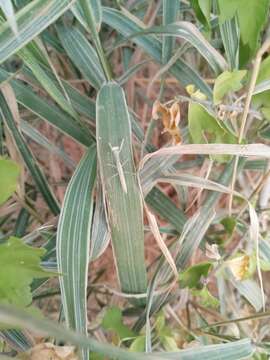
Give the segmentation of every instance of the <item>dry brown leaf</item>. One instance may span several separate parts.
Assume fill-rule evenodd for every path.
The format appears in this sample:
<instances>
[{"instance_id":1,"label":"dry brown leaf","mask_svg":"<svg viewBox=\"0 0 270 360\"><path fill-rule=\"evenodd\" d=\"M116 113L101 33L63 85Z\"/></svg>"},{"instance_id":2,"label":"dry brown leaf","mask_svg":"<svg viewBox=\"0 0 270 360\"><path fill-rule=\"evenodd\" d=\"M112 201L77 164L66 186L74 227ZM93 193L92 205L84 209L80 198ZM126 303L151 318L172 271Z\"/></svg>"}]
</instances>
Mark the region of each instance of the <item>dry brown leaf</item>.
<instances>
[{"instance_id":1,"label":"dry brown leaf","mask_svg":"<svg viewBox=\"0 0 270 360\"><path fill-rule=\"evenodd\" d=\"M20 355L19 359L28 360L79 360L78 356L75 353L75 347L71 346L57 346L51 343L42 343L37 345L27 352Z\"/></svg>"},{"instance_id":2,"label":"dry brown leaf","mask_svg":"<svg viewBox=\"0 0 270 360\"><path fill-rule=\"evenodd\" d=\"M181 134L178 125L180 121L180 107L178 103L174 102L171 107L168 107L162 104L158 101L155 101L154 106L153 104L152 115L153 119L157 120L161 118L164 128L163 133L168 132L173 140L173 144L177 144L181 143Z\"/></svg>"}]
</instances>

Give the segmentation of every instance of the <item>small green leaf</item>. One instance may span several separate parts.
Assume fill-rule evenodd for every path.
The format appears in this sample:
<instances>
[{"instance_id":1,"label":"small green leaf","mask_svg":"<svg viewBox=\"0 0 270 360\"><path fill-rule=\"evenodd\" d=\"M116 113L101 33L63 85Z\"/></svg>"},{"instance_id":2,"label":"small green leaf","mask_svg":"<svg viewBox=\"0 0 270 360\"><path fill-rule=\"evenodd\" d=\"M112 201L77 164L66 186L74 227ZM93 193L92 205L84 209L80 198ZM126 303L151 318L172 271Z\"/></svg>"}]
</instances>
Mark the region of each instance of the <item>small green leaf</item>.
<instances>
[{"instance_id":1,"label":"small green leaf","mask_svg":"<svg viewBox=\"0 0 270 360\"><path fill-rule=\"evenodd\" d=\"M232 234L235 228L236 224L236 220L232 217L227 217L223 219L222 219L221 223L224 227L226 231L229 235L233 235Z\"/></svg>"},{"instance_id":2,"label":"small green leaf","mask_svg":"<svg viewBox=\"0 0 270 360\"><path fill-rule=\"evenodd\" d=\"M121 340L127 338L134 337L134 333L125 325L123 323L123 319L122 314L120 309L116 307L112 307L108 309L107 310L102 321L102 327L107 330L113 331L118 335Z\"/></svg>"},{"instance_id":3,"label":"small green leaf","mask_svg":"<svg viewBox=\"0 0 270 360\"><path fill-rule=\"evenodd\" d=\"M210 307L217 308L219 305L219 300L210 293L206 286L203 289L199 290L192 290L192 294L200 299L200 303L204 306L206 307Z\"/></svg>"},{"instance_id":4,"label":"small green leaf","mask_svg":"<svg viewBox=\"0 0 270 360\"><path fill-rule=\"evenodd\" d=\"M34 278L47 278L55 274L47 272L41 268L40 263L41 256L45 254L45 250L41 248L34 248L24 244L22 240L12 237L5 243L0 245L0 302L11 304L22 307L28 306L32 300L32 296L30 286Z\"/></svg>"},{"instance_id":5,"label":"small green leaf","mask_svg":"<svg viewBox=\"0 0 270 360\"><path fill-rule=\"evenodd\" d=\"M201 279L202 277L206 278L212 266L212 262L203 262L198 264L197 264L188 268L188 269L181 273L179 275L180 286L183 288L187 287L191 289L193 288L197 288L198 289L202 287Z\"/></svg>"},{"instance_id":6,"label":"small green leaf","mask_svg":"<svg viewBox=\"0 0 270 360\"><path fill-rule=\"evenodd\" d=\"M17 181L20 173L20 169L18 165L14 162L10 160L6 159L0 158L0 205L4 203L12 194L16 189L17 185Z\"/></svg>"},{"instance_id":7,"label":"small green leaf","mask_svg":"<svg viewBox=\"0 0 270 360\"><path fill-rule=\"evenodd\" d=\"M196 16L198 19L204 26L209 27L210 25L210 20L211 4L211 0L191 0L191 4L195 12Z\"/></svg>"},{"instance_id":8,"label":"small green leaf","mask_svg":"<svg viewBox=\"0 0 270 360\"><path fill-rule=\"evenodd\" d=\"M237 143L237 138L222 124L206 110L206 108L199 104L190 102L189 107L188 117L189 127L189 132L192 140L194 144L215 143L219 143L232 144ZM223 162L228 161L228 156L219 155L217 156L212 156L212 158L218 161Z\"/></svg>"},{"instance_id":9,"label":"small green leaf","mask_svg":"<svg viewBox=\"0 0 270 360\"><path fill-rule=\"evenodd\" d=\"M213 93L214 99L214 103L216 104L220 103L225 95L232 91L236 91L240 90L243 86L242 81L245 76L246 76L247 72L246 70L236 70L231 72L227 71L226 71L219 75L215 81Z\"/></svg>"},{"instance_id":10,"label":"small green leaf","mask_svg":"<svg viewBox=\"0 0 270 360\"><path fill-rule=\"evenodd\" d=\"M143 334L143 336L138 336L132 343L129 349L132 352L144 352L145 350L145 344L146 338Z\"/></svg>"}]
</instances>

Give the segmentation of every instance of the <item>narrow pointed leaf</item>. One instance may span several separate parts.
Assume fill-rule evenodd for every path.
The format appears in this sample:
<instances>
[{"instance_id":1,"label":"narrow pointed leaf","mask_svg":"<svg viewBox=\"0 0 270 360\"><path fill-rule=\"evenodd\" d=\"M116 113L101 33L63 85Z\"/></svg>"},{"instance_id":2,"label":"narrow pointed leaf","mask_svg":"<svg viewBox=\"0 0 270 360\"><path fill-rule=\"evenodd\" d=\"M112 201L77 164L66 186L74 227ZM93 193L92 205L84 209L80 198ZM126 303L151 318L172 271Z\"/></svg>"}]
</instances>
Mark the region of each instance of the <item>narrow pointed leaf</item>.
<instances>
[{"instance_id":1,"label":"narrow pointed leaf","mask_svg":"<svg viewBox=\"0 0 270 360\"><path fill-rule=\"evenodd\" d=\"M65 97L59 89L47 74L41 65L39 65L38 59L29 47L25 47L25 48L19 51L18 54L24 62L31 70L38 81L47 92L63 110L76 119L77 115L73 108L71 104Z\"/></svg>"},{"instance_id":2,"label":"narrow pointed leaf","mask_svg":"<svg viewBox=\"0 0 270 360\"><path fill-rule=\"evenodd\" d=\"M178 20L177 19L180 4L178 0L163 0L163 24L164 26L171 23L173 23ZM170 59L172 55L173 48L175 41L172 37L170 37L164 36L162 46L162 60L163 64L166 64Z\"/></svg>"},{"instance_id":3,"label":"narrow pointed leaf","mask_svg":"<svg viewBox=\"0 0 270 360\"><path fill-rule=\"evenodd\" d=\"M0 64L19 50L63 14L67 10L71 7L75 0L34 0L17 12L16 17L18 32L19 36L16 36L7 22L0 26Z\"/></svg>"},{"instance_id":4,"label":"narrow pointed leaf","mask_svg":"<svg viewBox=\"0 0 270 360\"><path fill-rule=\"evenodd\" d=\"M102 13L101 0L86 0L91 8L91 9L93 13L94 22L97 30L98 32L100 30L102 19ZM75 15L76 16L81 18L83 23L87 24L86 16L79 1L77 1L75 5L72 8L72 10Z\"/></svg>"},{"instance_id":5,"label":"narrow pointed leaf","mask_svg":"<svg viewBox=\"0 0 270 360\"><path fill-rule=\"evenodd\" d=\"M96 52L89 42L81 32L75 27L71 27L57 26L57 29L60 40L67 53L75 65L78 69L94 88L99 89L106 80Z\"/></svg>"},{"instance_id":6,"label":"narrow pointed leaf","mask_svg":"<svg viewBox=\"0 0 270 360\"><path fill-rule=\"evenodd\" d=\"M202 346L195 348L183 350L179 352L168 354L168 359L195 360L235 360L246 359L252 356L256 348L251 343L250 339L244 339L238 341L222 344L208 345Z\"/></svg>"},{"instance_id":7,"label":"narrow pointed leaf","mask_svg":"<svg viewBox=\"0 0 270 360\"><path fill-rule=\"evenodd\" d=\"M184 21L174 23L163 26L156 26L140 32L138 35L142 34L158 34L166 36L171 36L178 37L182 38L187 41L199 51L215 72L217 74L227 69L228 65L220 53L213 47L210 44L203 36L200 32L192 23ZM136 36L136 34L133 35Z\"/></svg>"},{"instance_id":8,"label":"narrow pointed leaf","mask_svg":"<svg viewBox=\"0 0 270 360\"><path fill-rule=\"evenodd\" d=\"M15 15L12 2L11 0L0 0L0 6L2 9L7 19L14 34L14 35L18 35L18 31L17 26Z\"/></svg>"},{"instance_id":9,"label":"narrow pointed leaf","mask_svg":"<svg viewBox=\"0 0 270 360\"><path fill-rule=\"evenodd\" d=\"M47 121L60 130L84 145L90 146L93 140L90 135L85 132L75 120L53 104L49 103L43 98L34 93L33 89L29 85L25 85L22 81L13 79L11 74L0 68L0 81L9 81L14 91L18 103L32 112L44 120ZM71 87L69 87L69 94L74 94L74 98L80 97L80 101L84 101L84 97L83 97ZM91 112L91 103L89 100L89 105L84 103L82 111L87 112L90 116ZM79 103L77 107L81 107Z\"/></svg>"},{"instance_id":10,"label":"narrow pointed leaf","mask_svg":"<svg viewBox=\"0 0 270 360\"><path fill-rule=\"evenodd\" d=\"M68 186L65 196L60 216L57 235L57 256L58 270L63 275L59 277L65 319L69 327L81 333L87 335L87 302L86 298L87 294L88 264L89 260L90 242L93 202L93 192L96 176L96 151L94 145L88 149L85 156L81 161L76 170ZM89 354L87 350L83 350L82 355L85 360L89 358Z\"/></svg>"}]
</instances>

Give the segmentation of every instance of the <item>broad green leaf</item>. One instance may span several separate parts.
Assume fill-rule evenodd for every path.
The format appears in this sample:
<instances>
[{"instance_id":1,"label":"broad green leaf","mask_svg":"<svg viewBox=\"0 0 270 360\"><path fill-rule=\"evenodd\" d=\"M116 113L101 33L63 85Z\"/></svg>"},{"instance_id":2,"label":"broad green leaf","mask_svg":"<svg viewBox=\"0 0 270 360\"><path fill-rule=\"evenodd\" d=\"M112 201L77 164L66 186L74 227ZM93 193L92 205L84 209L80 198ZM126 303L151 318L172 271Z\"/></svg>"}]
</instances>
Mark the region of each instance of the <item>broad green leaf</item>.
<instances>
[{"instance_id":1,"label":"broad green leaf","mask_svg":"<svg viewBox=\"0 0 270 360\"><path fill-rule=\"evenodd\" d=\"M194 360L215 360L218 358L222 360L238 360L242 358L247 358L251 356L255 350L255 346L252 344L250 339L243 339L238 341L222 344L218 344L189 349L176 352L154 352L150 354L134 353L105 343L101 343L91 337L87 337L81 334L78 334L65 328L54 322L48 320L35 317L26 312L10 306L0 305L0 322L9 324L17 327L18 326L37 332L41 332L55 338L60 341L68 342L81 348L86 348L92 351L106 356L110 359L129 360L142 360L146 359L151 360L173 359Z\"/></svg>"},{"instance_id":2,"label":"broad green leaf","mask_svg":"<svg viewBox=\"0 0 270 360\"><path fill-rule=\"evenodd\" d=\"M131 125L130 118L123 90L120 86L113 82L110 82L102 86L98 94L97 101L97 111L96 122L98 158L101 174L101 180L107 206L107 215L118 273L122 291L129 293L144 293L146 289L146 272L144 255L143 209L134 164L131 137ZM132 221L126 220L127 213Z\"/></svg>"},{"instance_id":3,"label":"broad green leaf","mask_svg":"<svg viewBox=\"0 0 270 360\"><path fill-rule=\"evenodd\" d=\"M167 25L168 24L173 23L178 20L177 19L179 10L179 4L180 6L179 0L163 0L163 26ZM162 60L163 64L166 64L170 59L171 58L174 45L175 41L174 39L170 37L164 36L162 43Z\"/></svg>"},{"instance_id":4,"label":"broad green leaf","mask_svg":"<svg viewBox=\"0 0 270 360\"><path fill-rule=\"evenodd\" d=\"M142 31L137 34L132 34L132 37L141 35L150 34L158 34L182 38L188 42L197 49L200 53L205 59L213 70L217 74L227 69L228 66L225 60L222 56L204 37L196 27L196 26L189 22L185 21L180 21L173 24L169 24L164 26L155 26Z\"/></svg>"},{"instance_id":5,"label":"broad green leaf","mask_svg":"<svg viewBox=\"0 0 270 360\"><path fill-rule=\"evenodd\" d=\"M62 44L66 51L68 55L78 69L94 88L99 89L106 80L98 57L95 50L89 42L81 32L75 27L71 27L57 26L57 31Z\"/></svg>"},{"instance_id":6,"label":"broad green leaf","mask_svg":"<svg viewBox=\"0 0 270 360\"><path fill-rule=\"evenodd\" d=\"M32 296L30 286L34 278L49 278L52 274L45 271L41 268L40 263L42 255L44 255L45 250L41 248L34 248L24 244L22 240L21 240L12 236L6 243L0 244L0 302L11 304L22 307L28 306L32 300Z\"/></svg>"},{"instance_id":7,"label":"broad green leaf","mask_svg":"<svg viewBox=\"0 0 270 360\"><path fill-rule=\"evenodd\" d=\"M240 61L243 65L247 63L250 58L254 55L259 45L259 40L261 32L265 26L269 11L269 0L219 0L220 20L222 22L230 19L234 16L237 16L239 22L241 38L240 55Z\"/></svg>"},{"instance_id":8,"label":"broad green leaf","mask_svg":"<svg viewBox=\"0 0 270 360\"><path fill-rule=\"evenodd\" d=\"M56 20L67 10L71 7L74 1L70 0L36 0L32 1L16 13L16 18L19 37L15 35L7 22L0 26L0 63L3 62L29 42L45 29L47 27Z\"/></svg>"},{"instance_id":9,"label":"broad green leaf","mask_svg":"<svg viewBox=\"0 0 270 360\"><path fill-rule=\"evenodd\" d=\"M191 4L195 12L196 16L198 19L204 26L209 27L210 25L210 18L211 6L212 0L191 0Z\"/></svg>"},{"instance_id":10,"label":"broad green leaf","mask_svg":"<svg viewBox=\"0 0 270 360\"><path fill-rule=\"evenodd\" d=\"M206 286L204 286L203 289L199 290L192 290L192 293L193 295L198 297L199 298L199 302L204 306L208 308L208 307L217 308L219 305L219 300L210 293Z\"/></svg>"},{"instance_id":11,"label":"broad green leaf","mask_svg":"<svg viewBox=\"0 0 270 360\"><path fill-rule=\"evenodd\" d=\"M87 292L88 270L93 204L93 193L96 177L96 150L94 144L87 152L79 164L68 185L60 215L57 234L57 262L59 271L62 275L59 279L60 283L63 307L65 317L68 327L86 335L87 333ZM85 348L81 353L84 360L89 359L89 352Z\"/></svg>"},{"instance_id":12,"label":"broad green leaf","mask_svg":"<svg viewBox=\"0 0 270 360\"><path fill-rule=\"evenodd\" d=\"M176 63L168 70L179 82L185 86L191 84L195 84L197 88L207 95L208 99L212 97L212 93L210 88L199 75L196 71L186 63L179 58ZM103 7L103 21L111 27L126 37L143 30L142 26L138 25L135 21L131 19L122 13L114 9ZM162 64L162 44L156 37L147 35L149 36L144 36L134 37L132 40L147 53L158 62Z\"/></svg>"},{"instance_id":13,"label":"broad green leaf","mask_svg":"<svg viewBox=\"0 0 270 360\"><path fill-rule=\"evenodd\" d=\"M12 2L11 0L0 0L0 6L6 17L14 34L15 35L17 36L18 35L18 31L17 26L15 15Z\"/></svg>"},{"instance_id":14,"label":"broad green leaf","mask_svg":"<svg viewBox=\"0 0 270 360\"><path fill-rule=\"evenodd\" d=\"M214 102L214 104L217 104L221 102L224 96L233 91L237 91L241 89L243 86L242 81L245 76L248 72L245 70L236 70L231 72L227 71L226 71L219 75L215 81L213 92Z\"/></svg>"},{"instance_id":15,"label":"broad green leaf","mask_svg":"<svg viewBox=\"0 0 270 360\"><path fill-rule=\"evenodd\" d=\"M180 285L182 288L188 287L189 288L196 288L200 289L202 286L201 277L206 278L212 266L211 262L203 262L190 267L183 272L182 271L179 275L179 279Z\"/></svg>"},{"instance_id":16,"label":"broad green leaf","mask_svg":"<svg viewBox=\"0 0 270 360\"><path fill-rule=\"evenodd\" d=\"M134 332L129 329L128 326L124 325L121 310L117 307L112 307L107 309L103 318L102 323L102 327L106 330L112 331L116 333L118 336L120 340L122 340L126 338L134 337Z\"/></svg>"},{"instance_id":17,"label":"broad green leaf","mask_svg":"<svg viewBox=\"0 0 270 360\"><path fill-rule=\"evenodd\" d=\"M46 178L33 155L30 149L26 143L21 133L18 128L12 113L7 103L5 98L1 92L0 95L0 105L1 109L0 116L6 124L23 159L28 169L31 174L36 185L43 197L48 206L55 215L59 215L59 207L56 199L53 193L50 188Z\"/></svg>"},{"instance_id":18,"label":"broad green leaf","mask_svg":"<svg viewBox=\"0 0 270 360\"><path fill-rule=\"evenodd\" d=\"M201 105L197 103L190 102L189 106L188 115L188 120L189 132L193 143L197 144L214 143L221 143L232 144L237 143L237 138L232 134L215 118ZM228 160L228 157L223 155L216 155L212 158L221 162Z\"/></svg>"},{"instance_id":19,"label":"broad green leaf","mask_svg":"<svg viewBox=\"0 0 270 360\"><path fill-rule=\"evenodd\" d=\"M20 168L16 162L6 159L0 157L0 205L4 203L13 193L16 189L17 187L17 183L19 176L20 172Z\"/></svg>"}]
</instances>

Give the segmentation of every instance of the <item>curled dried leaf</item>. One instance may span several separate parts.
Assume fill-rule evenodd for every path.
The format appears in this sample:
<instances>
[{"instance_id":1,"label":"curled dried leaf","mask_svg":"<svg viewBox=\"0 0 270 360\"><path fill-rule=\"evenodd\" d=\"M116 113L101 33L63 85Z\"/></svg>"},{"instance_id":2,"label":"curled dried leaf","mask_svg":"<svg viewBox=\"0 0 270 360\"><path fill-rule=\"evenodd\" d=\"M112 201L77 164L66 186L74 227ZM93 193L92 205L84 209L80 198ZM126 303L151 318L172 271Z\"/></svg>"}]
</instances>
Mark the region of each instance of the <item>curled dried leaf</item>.
<instances>
[{"instance_id":1,"label":"curled dried leaf","mask_svg":"<svg viewBox=\"0 0 270 360\"><path fill-rule=\"evenodd\" d=\"M152 111L152 117L156 120L161 119L164 127L163 133L168 132L172 139L174 145L175 144L179 144L181 141L181 135L180 130L178 126L181 117L180 112L180 107L178 103L174 102L171 107L168 107L162 104L158 101L155 101Z\"/></svg>"}]
</instances>

